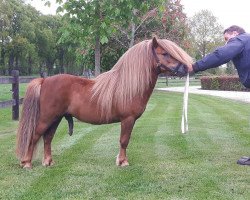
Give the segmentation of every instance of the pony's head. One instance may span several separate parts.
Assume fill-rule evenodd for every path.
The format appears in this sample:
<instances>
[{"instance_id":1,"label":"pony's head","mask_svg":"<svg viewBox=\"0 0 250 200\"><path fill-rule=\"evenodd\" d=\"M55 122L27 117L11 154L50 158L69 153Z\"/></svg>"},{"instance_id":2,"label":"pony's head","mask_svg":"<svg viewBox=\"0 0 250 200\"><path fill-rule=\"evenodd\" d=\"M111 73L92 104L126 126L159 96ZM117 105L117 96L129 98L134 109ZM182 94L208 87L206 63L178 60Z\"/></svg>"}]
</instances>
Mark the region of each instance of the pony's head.
<instances>
[{"instance_id":1,"label":"pony's head","mask_svg":"<svg viewBox=\"0 0 250 200\"><path fill-rule=\"evenodd\" d=\"M154 60L156 68L157 73L165 73L168 75L181 77L186 75L188 72L188 66L191 66L192 60L192 58L183 50L174 43L168 40L164 39L158 39L158 40L154 37L152 41L152 50L154 58Z\"/></svg>"}]
</instances>

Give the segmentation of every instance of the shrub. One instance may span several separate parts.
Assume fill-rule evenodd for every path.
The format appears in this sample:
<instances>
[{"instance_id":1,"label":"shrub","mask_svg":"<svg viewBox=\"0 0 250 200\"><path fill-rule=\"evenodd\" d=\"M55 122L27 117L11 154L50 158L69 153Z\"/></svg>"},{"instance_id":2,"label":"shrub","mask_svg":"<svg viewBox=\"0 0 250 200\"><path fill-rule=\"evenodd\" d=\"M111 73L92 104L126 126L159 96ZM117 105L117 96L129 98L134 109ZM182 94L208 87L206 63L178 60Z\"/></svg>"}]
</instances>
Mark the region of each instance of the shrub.
<instances>
[{"instance_id":1,"label":"shrub","mask_svg":"<svg viewBox=\"0 0 250 200\"><path fill-rule=\"evenodd\" d=\"M202 89L211 90L220 90L237 91L243 91L247 90L240 82L238 76L204 76L200 78L201 82L201 87Z\"/></svg>"}]
</instances>

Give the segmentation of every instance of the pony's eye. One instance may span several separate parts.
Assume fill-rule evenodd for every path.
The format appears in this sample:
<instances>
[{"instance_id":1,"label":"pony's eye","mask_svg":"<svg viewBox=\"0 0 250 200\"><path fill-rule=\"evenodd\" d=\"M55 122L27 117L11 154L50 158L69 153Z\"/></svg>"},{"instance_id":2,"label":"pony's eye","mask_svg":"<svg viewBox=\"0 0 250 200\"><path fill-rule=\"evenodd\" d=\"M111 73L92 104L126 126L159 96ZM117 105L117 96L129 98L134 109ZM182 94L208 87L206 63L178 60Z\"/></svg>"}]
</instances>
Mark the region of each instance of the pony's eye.
<instances>
[{"instance_id":1,"label":"pony's eye","mask_svg":"<svg viewBox=\"0 0 250 200\"><path fill-rule=\"evenodd\" d=\"M170 54L166 53L161 54L164 56L168 56Z\"/></svg>"}]
</instances>

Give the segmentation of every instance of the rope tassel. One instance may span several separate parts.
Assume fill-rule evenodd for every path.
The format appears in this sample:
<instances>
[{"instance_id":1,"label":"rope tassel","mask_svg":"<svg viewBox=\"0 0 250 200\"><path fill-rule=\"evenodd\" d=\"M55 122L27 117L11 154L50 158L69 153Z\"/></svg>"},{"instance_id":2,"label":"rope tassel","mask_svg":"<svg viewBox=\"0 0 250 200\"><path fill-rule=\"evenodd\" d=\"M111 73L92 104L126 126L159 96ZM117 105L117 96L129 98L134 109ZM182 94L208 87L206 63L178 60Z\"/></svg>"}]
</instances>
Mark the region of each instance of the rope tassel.
<instances>
[{"instance_id":1,"label":"rope tassel","mask_svg":"<svg viewBox=\"0 0 250 200\"><path fill-rule=\"evenodd\" d=\"M181 126L181 130L183 134L188 132L188 121L187 117L188 105L188 94L189 90L188 92L189 88L189 74L188 72L186 79L184 91L183 100L183 108L182 117Z\"/></svg>"}]
</instances>

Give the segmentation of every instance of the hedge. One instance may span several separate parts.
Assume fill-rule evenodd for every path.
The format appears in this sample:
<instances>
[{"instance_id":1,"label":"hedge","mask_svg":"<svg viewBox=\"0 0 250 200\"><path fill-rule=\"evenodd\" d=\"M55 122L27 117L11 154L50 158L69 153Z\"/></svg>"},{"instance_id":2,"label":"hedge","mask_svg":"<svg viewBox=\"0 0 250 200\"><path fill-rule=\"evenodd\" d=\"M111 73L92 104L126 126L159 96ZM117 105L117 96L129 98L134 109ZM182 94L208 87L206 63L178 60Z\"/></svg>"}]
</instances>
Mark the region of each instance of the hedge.
<instances>
[{"instance_id":1,"label":"hedge","mask_svg":"<svg viewBox=\"0 0 250 200\"><path fill-rule=\"evenodd\" d=\"M201 88L207 90L219 90L236 91L246 91L247 89L240 83L239 78L238 76L204 76L200 78L201 82Z\"/></svg>"}]
</instances>

